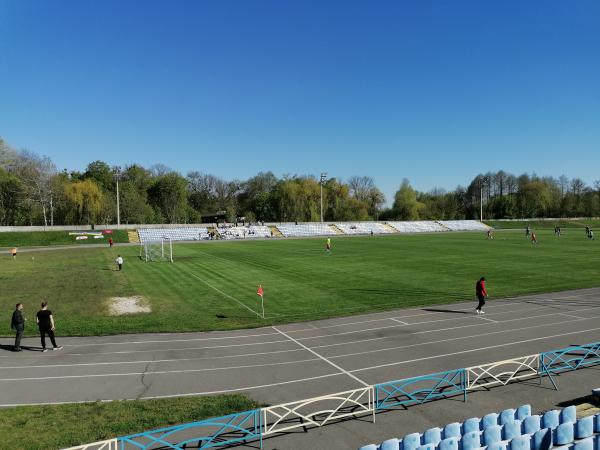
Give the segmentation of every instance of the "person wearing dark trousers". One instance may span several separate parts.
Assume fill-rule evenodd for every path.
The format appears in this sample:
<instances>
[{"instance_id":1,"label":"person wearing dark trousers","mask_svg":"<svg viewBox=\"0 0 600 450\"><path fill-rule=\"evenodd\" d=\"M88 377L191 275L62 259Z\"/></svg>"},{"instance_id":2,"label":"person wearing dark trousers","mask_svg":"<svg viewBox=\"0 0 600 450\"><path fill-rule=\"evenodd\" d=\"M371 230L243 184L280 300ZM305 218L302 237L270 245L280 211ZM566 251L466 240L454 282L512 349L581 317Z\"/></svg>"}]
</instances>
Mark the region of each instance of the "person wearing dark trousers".
<instances>
[{"instance_id":1,"label":"person wearing dark trousers","mask_svg":"<svg viewBox=\"0 0 600 450\"><path fill-rule=\"evenodd\" d=\"M478 299L479 303L475 311L478 314L484 314L484 311L482 309L485 304L485 299L488 295L486 290L485 283L486 282L485 277L481 277L476 284L476 295Z\"/></svg>"},{"instance_id":2,"label":"person wearing dark trousers","mask_svg":"<svg viewBox=\"0 0 600 450\"><path fill-rule=\"evenodd\" d=\"M121 271L122 269L123 263L123 259L120 254L118 256L115 261L118 267L118 271Z\"/></svg>"},{"instance_id":3,"label":"person wearing dark trousers","mask_svg":"<svg viewBox=\"0 0 600 450\"><path fill-rule=\"evenodd\" d=\"M39 328L41 338L42 350L43 352L47 352L45 336L47 334L50 339L53 346L53 350L59 350L63 347L58 346L56 342L54 333L55 327L53 316L51 311L47 307L47 302L41 302L41 310L37 312L36 316L36 320Z\"/></svg>"},{"instance_id":4,"label":"person wearing dark trousers","mask_svg":"<svg viewBox=\"0 0 600 450\"><path fill-rule=\"evenodd\" d=\"M16 331L15 342L14 347L14 351L18 352L22 351L20 345L22 336L24 331L25 323L26 319L24 317L22 313L23 305L22 303L17 303L14 311L12 317L11 324L11 328Z\"/></svg>"}]
</instances>

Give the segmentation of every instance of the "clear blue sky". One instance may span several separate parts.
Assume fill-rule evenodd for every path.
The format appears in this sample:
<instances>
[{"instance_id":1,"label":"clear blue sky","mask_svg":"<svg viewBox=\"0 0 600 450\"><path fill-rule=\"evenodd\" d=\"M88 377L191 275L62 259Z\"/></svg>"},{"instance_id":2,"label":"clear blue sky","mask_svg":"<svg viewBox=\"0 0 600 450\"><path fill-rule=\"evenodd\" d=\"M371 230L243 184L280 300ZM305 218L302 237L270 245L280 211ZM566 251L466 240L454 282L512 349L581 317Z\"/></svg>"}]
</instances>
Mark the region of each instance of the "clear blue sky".
<instances>
[{"instance_id":1,"label":"clear blue sky","mask_svg":"<svg viewBox=\"0 0 600 450\"><path fill-rule=\"evenodd\" d=\"M448 189L467 183L479 172L502 169L514 173L535 172L541 175L580 177L590 184L600 178L600 6L599 0L490 1L283 1L279 0L199 1L56 1L0 0L0 133L11 145L51 156L59 168L82 169L89 162L100 158L112 165L163 163L181 172L196 170L242 180L260 171L273 170L277 175L327 172L332 176L371 175L389 199L404 176L422 191L436 186Z\"/></svg>"}]
</instances>

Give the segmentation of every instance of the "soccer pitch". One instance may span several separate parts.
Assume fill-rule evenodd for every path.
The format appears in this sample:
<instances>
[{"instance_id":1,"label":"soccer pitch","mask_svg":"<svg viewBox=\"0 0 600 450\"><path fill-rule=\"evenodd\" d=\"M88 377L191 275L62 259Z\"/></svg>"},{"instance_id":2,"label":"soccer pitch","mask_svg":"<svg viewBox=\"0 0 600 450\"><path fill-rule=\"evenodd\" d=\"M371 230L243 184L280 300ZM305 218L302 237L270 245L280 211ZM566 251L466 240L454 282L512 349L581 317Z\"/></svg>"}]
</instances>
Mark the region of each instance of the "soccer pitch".
<instances>
[{"instance_id":1,"label":"soccer pitch","mask_svg":"<svg viewBox=\"0 0 600 450\"><path fill-rule=\"evenodd\" d=\"M58 335L92 335L137 332L175 332L243 328L416 306L422 306L474 299L474 282L481 276L487 277L490 300L538 292L600 286L598 271L600 255L596 241L588 241L582 230L570 230L558 238L550 231L538 231L539 245L532 245L522 231L496 232L494 240L486 240L484 233L451 233L358 237L332 237L333 249L330 254L325 252L325 238L276 240L212 242L174 245L174 263L144 262L139 260L139 247L59 250L20 254L15 262L5 257L0 277L4 292L0 304L7 323L15 302L25 303L25 316L29 318L28 333L35 334L34 315L43 299L49 301L56 320ZM110 297L141 296L153 312L110 317L108 310ZM265 321L260 317L261 305L255 290L260 283L264 287ZM117 273L114 260L119 252L125 259L124 270Z\"/></svg>"}]
</instances>

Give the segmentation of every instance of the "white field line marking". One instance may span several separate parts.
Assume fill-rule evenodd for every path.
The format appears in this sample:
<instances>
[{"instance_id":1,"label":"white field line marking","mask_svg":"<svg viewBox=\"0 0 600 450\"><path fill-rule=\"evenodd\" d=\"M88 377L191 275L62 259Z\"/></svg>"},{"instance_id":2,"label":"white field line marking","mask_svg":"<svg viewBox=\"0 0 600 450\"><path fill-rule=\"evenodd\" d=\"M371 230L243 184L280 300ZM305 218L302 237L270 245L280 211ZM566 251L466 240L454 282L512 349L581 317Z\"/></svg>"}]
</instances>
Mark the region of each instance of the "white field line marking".
<instances>
[{"instance_id":1,"label":"white field line marking","mask_svg":"<svg viewBox=\"0 0 600 450\"><path fill-rule=\"evenodd\" d=\"M339 333L328 334L313 336L298 338L300 341L316 339L322 339L320 338L339 336L360 333L370 331L375 331L384 329L397 328L403 325L390 325L386 326L378 327L350 331ZM456 321L455 317L450 318L411 323L406 326L420 325L431 323L436 323L448 321ZM558 314L558 312L554 312L539 316L528 316L528 318L545 316ZM477 319L477 316L473 315L465 315L465 318ZM506 314L507 311L504 312L492 313L488 315ZM587 308L581 310L593 309L600 308L600 306ZM544 308L538 308L536 310L546 309ZM572 312L577 311L582 311L580 310L572 310ZM430 330L434 332L439 330ZM464 327L470 326L468 324ZM504 320L499 323L505 322Z\"/></svg>"},{"instance_id":2,"label":"white field line marking","mask_svg":"<svg viewBox=\"0 0 600 450\"><path fill-rule=\"evenodd\" d=\"M242 306L262 319L261 314L246 305L236 298L232 296L217 288L205 280L201 278L186 268L186 270L189 274L224 296L236 302L241 306Z\"/></svg>"},{"instance_id":3,"label":"white field line marking","mask_svg":"<svg viewBox=\"0 0 600 450\"><path fill-rule=\"evenodd\" d=\"M347 375L360 383L366 387L370 385L365 382L357 377L351 374L347 371L341 367L330 361L330 360L304 345L277 328L278 327L272 327L273 329L281 334L285 337L297 344L298 346L302 347L338 370L343 373Z\"/></svg>"},{"instance_id":4,"label":"white field line marking","mask_svg":"<svg viewBox=\"0 0 600 450\"><path fill-rule=\"evenodd\" d=\"M121 345L155 343L185 342L199 341L220 340L230 339L247 338L278 335L276 333L264 333L260 334L256 334L233 336L226 336L214 337L200 338L178 339L154 340L119 342L92 343L76 344L66 344L62 346L66 347L80 347L91 346L114 345Z\"/></svg>"},{"instance_id":5,"label":"white field line marking","mask_svg":"<svg viewBox=\"0 0 600 450\"><path fill-rule=\"evenodd\" d=\"M233 358L260 356L284 353L299 352L306 351L303 347L297 349L273 351L269 352L248 353L232 355L210 357L149 360L129 361L120 361L89 363L61 364L48 364L25 366L16 366L0 367L0 370L5 369L19 369L42 368L93 366L135 364L162 363L167 362L211 360ZM400 346L383 348L361 352L329 356L330 359L372 353L409 348L447 342L468 339L495 334L500 334L531 329L595 319L600 317L596 316L584 318L573 316L575 319L538 325L484 333L445 339L424 342ZM319 346L313 348L329 347L331 345ZM352 344L360 343L365 341L354 341ZM281 342L290 342L287 340Z\"/></svg>"},{"instance_id":6,"label":"white field line marking","mask_svg":"<svg viewBox=\"0 0 600 450\"><path fill-rule=\"evenodd\" d=\"M536 341L571 335L595 331L600 330L600 326L599 328L595 328L584 330L580 330L572 332L546 336L500 344L472 349L460 351L437 355L409 360L405 360L392 363L388 363L379 365L350 370L351 373L373 370L385 367L400 365L432 359L441 358L462 354L487 350L497 348L520 344Z\"/></svg>"},{"instance_id":7,"label":"white field line marking","mask_svg":"<svg viewBox=\"0 0 600 450\"><path fill-rule=\"evenodd\" d=\"M394 321L403 325L408 325L408 323L402 321L392 317L388 319Z\"/></svg>"},{"instance_id":8,"label":"white field line marking","mask_svg":"<svg viewBox=\"0 0 600 450\"><path fill-rule=\"evenodd\" d=\"M584 319L582 318L577 319L545 324L541 325L524 327L505 330L494 332L489 332L467 336L463 336L419 343L405 345L372 350L329 356L329 358L333 359L352 356L395 350L399 350L403 349L448 342L469 339L496 334L504 334L504 333L528 330L535 328L540 328L552 325L560 325L588 320L597 319L598 316Z\"/></svg>"},{"instance_id":9,"label":"white field line marking","mask_svg":"<svg viewBox=\"0 0 600 450\"><path fill-rule=\"evenodd\" d=\"M244 365L232 367L202 368L204 369L189 369L162 371L133 372L123 373L92 374L82 375L71 375L59 376L37 377L7 378L0 378L0 382L5 381L22 381L43 380L62 379L85 378L113 377L124 376L138 376L142 374L149 375L176 374L219 371L235 369L235 370L259 367L276 366L305 363L306 362L318 361L320 358L311 358L311 359L283 362L264 364Z\"/></svg>"},{"instance_id":10,"label":"white field line marking","mask_svg":"<svg viewBox=\"0 0 600 450\"><path fill-rule=\"evenodd\" d=\"M484 320L494 323L498 323L498 321L484 317L479 316L478 318Z\"/></svg>"},{"instance_id":11,"label":"white field line marking","mask_svg":"<svg viewBox=\"0 0 600 450\"><path fill-rule=\"evenodd\" d=\"M313 346L311 348L322 348L339 346L381 340L395 338L398 336L384 336L382 337L370 338L357 340L338 343ZM466 328L479 327L486 325L482 323L474 323L476 324L465 325L429 330L415 331L412 335L435 333L445 331L449 331ZM499 324L518 321L534 319L535 318L546 317L558 315L561 313L554 312L540 315L523 317L513 319L509 319L496 322ZM585 308L577 311L582 311L600 308L600 307Z\"/></svg>"},{"instance_id":12,"label":"white field line marking","mask_svg":"<svg viewBox=\"0 0 600 450\"><path fill-rule=\"evenodd\" d=\"M159 399L164 398L183 397L220 394L233 392L246 391L290 384L344 375L345 374L337 372L335 373L298 379L282 382L251 386L226 390L220 390L201 392L153 396L149 396L137 398L121 399L122 400ZM99 400L88 400L86 401L60 402L30 403L14 404L0 404L0 407L9 407L31 405L43 405L66 404L92 403ZM115 401L114 399L104 399L99 402L110 402Z\"/></svg>"}]
</instances>

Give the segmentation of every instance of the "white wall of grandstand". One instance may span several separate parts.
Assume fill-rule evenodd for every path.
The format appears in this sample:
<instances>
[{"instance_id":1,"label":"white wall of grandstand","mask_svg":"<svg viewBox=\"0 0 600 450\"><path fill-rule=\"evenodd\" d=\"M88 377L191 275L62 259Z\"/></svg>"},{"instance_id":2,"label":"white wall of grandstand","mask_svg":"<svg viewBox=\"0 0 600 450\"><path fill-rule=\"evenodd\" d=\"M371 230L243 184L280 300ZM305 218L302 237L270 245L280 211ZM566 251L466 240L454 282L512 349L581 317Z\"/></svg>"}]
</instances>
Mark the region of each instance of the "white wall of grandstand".
<instances>
[{"instance_id":1,"label":"white wall of grandstand","mask_svg":"<svg viewBox=\"0 0 600 450\"><path fill-rule=\"evenodd\" d=\"M451 221L375 222L300 223L271 223L260 225L241 225L198 226L151 228L138 228L141 243L160 240L187 241L207 240L211 238L209 228L214 232L217 239L245 239L270 238L274 236L273 229L275 229L285 237L306 237L319 236L384 234L407 233L465 231L485 231L491 228L481 222L472 220L455 220Z\"/></svg>"}]
</instances>

